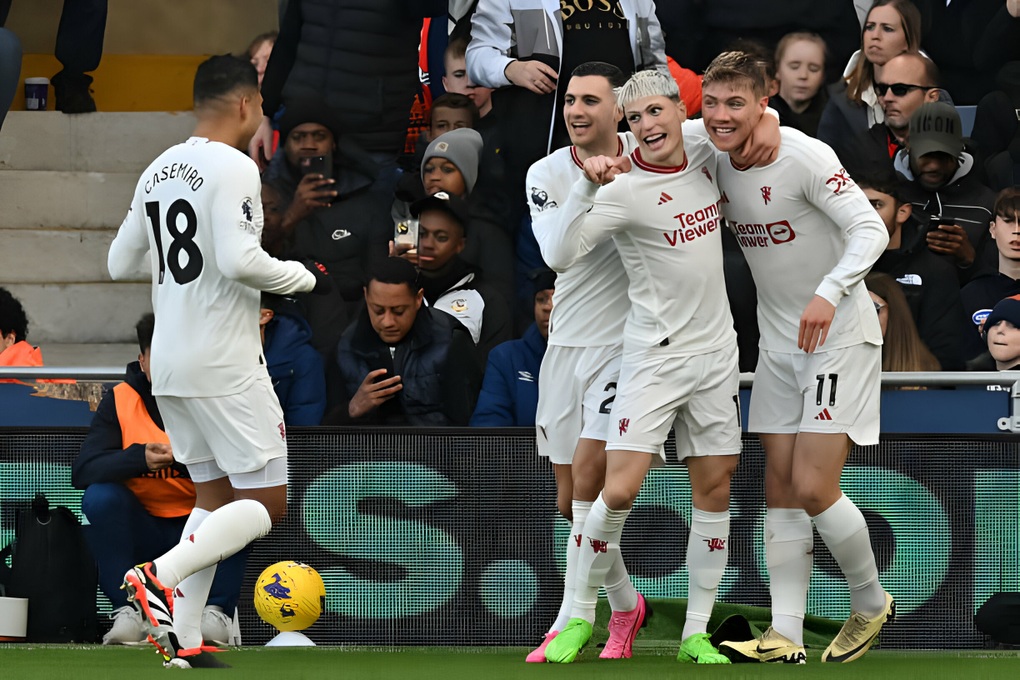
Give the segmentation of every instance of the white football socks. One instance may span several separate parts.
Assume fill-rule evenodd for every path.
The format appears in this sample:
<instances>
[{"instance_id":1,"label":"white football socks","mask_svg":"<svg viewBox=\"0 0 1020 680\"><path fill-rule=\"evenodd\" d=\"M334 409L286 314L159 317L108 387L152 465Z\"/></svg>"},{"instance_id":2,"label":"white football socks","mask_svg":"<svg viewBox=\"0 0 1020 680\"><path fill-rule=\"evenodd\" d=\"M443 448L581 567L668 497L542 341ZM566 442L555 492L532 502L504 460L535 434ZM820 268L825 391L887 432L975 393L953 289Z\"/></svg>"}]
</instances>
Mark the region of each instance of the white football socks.
<instances>
[{"instance_id":1,"label":"white football socks","mask_svg":"<svg viewBox=\"0 0 1020 680\"><path fill-rule=\"evenodd\" d=\"M566 568L564 578L564 589L559 612L549 632L563 630L570 618L574 598L578 559L580 555L580 547L585 522L588 516L593 503L574 499L571 505L573 518L571 531L567 541L566 550Z\"/></svg>"},{"instance_id":2,"label":"white football socks","mask_svg":"<svg viewBox=\"0 0 1020 680\"><path fill-rule=\"evenodd\" d=\"M614 552L619 555L619 544L625 522L631 509L613 510L607 507L601 494L593 504L585 524L580 549L580 556L578 561L572 618L582 618L593 624L595 619L595 613L599 587L603 585L614 560Z\"/></svg>"},{"instance_id":3,"label":"white football socks","mask_svg":"<svg viewBox=\"0 0 1020 680\"><path fill-rule=\"evenodd\" d=\"M210 513L196 530L185 535L182 541L162 556L154 560L158 578L166 588L176 588L184 578L220 561L242 549L249 543L267 534L272 526L270 515L260 502L250 499L240 499L227 504Z\"/></svg>"},{"instance_id":4,"label":"white football socks","mask_svg":"<svg viewBox=\"0 0 1020 680\"><path fill-rule=\"evenodd\" d=\"M718 587L726 567L728 558L730 517L729 511L719 512L708 512L693 507L686 561L689 571L688 602L686 619L681 640L687 639L690 635L707 632L707 626L717 595Z\"/></svg>"},{"instance_id":5,"label":"white football socks","mask_svg":"<svg viewBox=\"0 0 1020 680\"><path fill-rule=\"evenodd\" d=\"M811 519L803 509L769 508L766 513L765 534L766 559L769 576L772 612L772 628L795 644L803 646L803 627L807 596L813 561L813 532Z\"/></svg>"},{"instance_id":6,"label":"white football socks","mask_svg":"<svg viewBox=\"0 0 1020 680\"><path fill-rule=\"evenodd\" d=\"M638 607L638 594L632 583L623 558L620 545L610 545L610 550L613 560L605 578L605 588L609 605L614 612L630 612Z\"/></svg>"},{"instance_id":7,"label":"white football socks","mask_svg":"<svg viewBox=\"0 0 1020 680\"><path fill-rule=\"evenodd\" d=\"M840 567L847 581L850 591L851 609L855 612L871 617L883 611L885 604L885 593L878 579L878 571L865 518L861 512L847 496L842 495L835 503L818 515L812 518L820 536Z\"/></svg>"},{"instance_id":8,"label":"white football socks","mask_svg":"<svg viewBox=\"0 0 1020 680\"><path fill-rule=\"evenodd\" d=\"M201 616L207 600L216 569L216 563L183 579L174 589L174 602L173 615L174 627L181 649L191 649L202 645L201 626ZM191 536L211 513L205 509L195 508L190 515L182 532L182 541Z\"/></svg>"}]
</instances>

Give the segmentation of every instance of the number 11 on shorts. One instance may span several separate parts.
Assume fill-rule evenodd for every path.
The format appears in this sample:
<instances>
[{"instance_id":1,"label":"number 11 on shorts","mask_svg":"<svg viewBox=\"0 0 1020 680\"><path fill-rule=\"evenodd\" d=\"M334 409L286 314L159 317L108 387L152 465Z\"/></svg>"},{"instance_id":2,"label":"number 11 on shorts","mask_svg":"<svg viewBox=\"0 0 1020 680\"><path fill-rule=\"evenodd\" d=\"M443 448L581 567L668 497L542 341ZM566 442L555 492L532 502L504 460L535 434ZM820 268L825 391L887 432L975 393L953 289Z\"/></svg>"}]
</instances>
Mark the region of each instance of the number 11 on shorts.
<instances>
[{"instance_id":1,"label":"number 11 on shorts","mask_svg":"<svg viewBox=\"0 0 1020 680\"><path fill-rule=\"evenodd\" d=\"M836 394L838 374L833 373L826 374L818 374L816 377L817 381L816 400L816 405L823 406L823 399L825 383L827 377L829 382L828 399L828 406L835 406L836 402Z\"/></svg>"}]
</instances>

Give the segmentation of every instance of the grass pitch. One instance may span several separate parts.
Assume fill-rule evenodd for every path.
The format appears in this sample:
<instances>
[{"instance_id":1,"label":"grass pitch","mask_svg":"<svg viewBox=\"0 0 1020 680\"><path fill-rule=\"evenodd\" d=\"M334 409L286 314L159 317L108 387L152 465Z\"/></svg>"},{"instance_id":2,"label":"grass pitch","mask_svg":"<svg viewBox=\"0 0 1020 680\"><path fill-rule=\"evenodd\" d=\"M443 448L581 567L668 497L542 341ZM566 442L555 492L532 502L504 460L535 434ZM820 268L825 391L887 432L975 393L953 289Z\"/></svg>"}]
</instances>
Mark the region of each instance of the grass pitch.
<instances>
[{"instance_id":1,"label":"grass pitch","mask_svg":"<svg viewBox=\"0 0 1020 680\"><path fill-rule=\"evenodd\" d=\"M575 679L595 680L682 679L830 678L843 680L872 679L908 680L916 678L926 680L1020 678L1020 652L976 651L913 652L875 650L854 663L843 665L820 664L820 650L811 650L806 666L777 666L773 665L691 666L676 663L674 645L635 643L635 657L629 660L599 661L597 648L589 645L574 664L525 664L523 659L529 649L501 647L299 648L272 648L250 647L227 651L220 656L232 669L189 671L205 676L217 675L247 680L298 680L326 678L333 680L432 680ZM6 645L0 646L0 678L14 680L93 680L166 678L182 671L163 669L158 656L147 648L51 645Z\"/></svg>"}]
</instances>

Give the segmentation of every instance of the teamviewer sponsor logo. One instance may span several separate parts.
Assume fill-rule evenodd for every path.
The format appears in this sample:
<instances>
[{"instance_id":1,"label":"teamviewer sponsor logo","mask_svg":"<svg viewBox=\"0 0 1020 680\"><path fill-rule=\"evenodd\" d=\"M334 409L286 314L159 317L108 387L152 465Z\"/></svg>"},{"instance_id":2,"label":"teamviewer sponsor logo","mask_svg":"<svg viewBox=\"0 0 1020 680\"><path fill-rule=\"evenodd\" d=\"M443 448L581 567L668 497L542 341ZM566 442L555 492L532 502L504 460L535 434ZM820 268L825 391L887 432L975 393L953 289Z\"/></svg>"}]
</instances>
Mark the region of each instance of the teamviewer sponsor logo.
<instances>
[{"instance_id":1,"label":"teamviewer sponsor logo","mask_svg":"<svg viewBox=\"0 0 1020 680\"><path fill-rule=\"evenodd\" d=\"M780 245L791 242L796 236L795 232L787 219L766 224L758 223L733 223L733 229L739 243L744 248L766 248L772 245Z\"/></svg>"},{"instance_id":2,"label":"teamviewer sponsor logo","mask_svg":"<svg viewBox=\"0 0 1020 680\"><path fill-rule=\"evenodd\" d=\"M664 238L671 247L675 247L679 244L684 244L716 231L719 225L719 207L717 202L703 208L690 213L684 212L673 217L681 227L670 232L663 232Z\"/></svg>"},{"instance_id":3,"label":"teamviewer sponsor logo","mask_svg":"<svg viewBox=\"0 0 1020 680\"><path fill-rule=\"evenodd\" d=\"M778 222L770 223L765 225L772 242L778 245L792 241L795 237L795 233L787 220L783 220Z\"/></svg>"}]
</instances>

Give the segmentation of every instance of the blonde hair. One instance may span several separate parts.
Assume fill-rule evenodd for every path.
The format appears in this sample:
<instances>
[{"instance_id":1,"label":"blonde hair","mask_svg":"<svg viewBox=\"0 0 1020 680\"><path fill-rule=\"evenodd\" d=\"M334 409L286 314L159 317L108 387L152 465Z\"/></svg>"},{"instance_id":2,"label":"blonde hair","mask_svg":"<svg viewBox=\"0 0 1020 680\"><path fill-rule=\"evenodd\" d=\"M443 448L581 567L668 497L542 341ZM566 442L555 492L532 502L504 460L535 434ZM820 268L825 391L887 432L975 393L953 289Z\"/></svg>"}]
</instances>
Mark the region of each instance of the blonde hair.
<instances>
[{"instance_id":1,"label":"blonde hair","mask_svg":"<svg viewBox=\"0 0 1020 680\"><path fill-rule=\"evenodd\" d=\"M704 72L702 85L703 89L713 83L732 83L738 81L744 81L749 84L755 96L760 97L766 96L768 88L767 64L760 58L750 53L742 51L729 51L718 55L709 65Z\"/></svg>"},{"instance_id":2,"label":"blonde hair","mask_svg":"<svg viewBox=\"0 0 1020 680\"><path fill-rule=\"evenodd\" d=\"M644 70L636 73L628 79L626 83L616 91L618 104L622 108L635 101L646 97L657 96L666 97L677 103L680 101L679 86L674 78L655 70Z\"/></svg>"}]
</instances>

